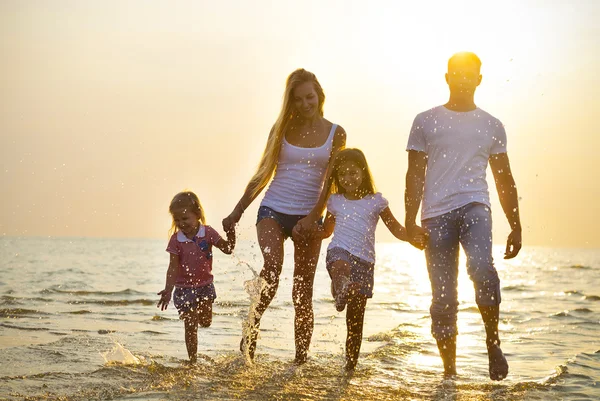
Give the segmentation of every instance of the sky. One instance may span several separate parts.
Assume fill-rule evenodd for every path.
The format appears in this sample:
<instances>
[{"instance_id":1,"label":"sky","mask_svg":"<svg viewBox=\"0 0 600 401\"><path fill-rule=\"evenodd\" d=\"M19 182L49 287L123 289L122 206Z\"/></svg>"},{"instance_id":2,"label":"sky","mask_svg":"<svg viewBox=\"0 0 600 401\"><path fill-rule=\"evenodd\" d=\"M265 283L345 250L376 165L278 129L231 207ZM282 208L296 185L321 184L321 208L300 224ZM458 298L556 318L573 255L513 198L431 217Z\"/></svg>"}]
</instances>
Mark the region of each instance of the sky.
<instances>
[{"instance_id":1,"label":"sky","mask_svg":"<svg viewBox=\"0 0 600 401\"><path fill-rule=\"evenodd\" d=\"M405 148L412 121L417 113L447 102L448 90L444 77L448 58L457 51L474 51L481 57L483 81L476 94L476 104L504 122L508 137L508 152L519 192L524 244L557 247L600 247L598 200L600 196L599 130L600 94L600 1L440 1L418 2L389 1L178 1L0 1L0 185L1 191L0 236L166 238L170 223L168 205L174 194L186 188L198 193L210 224L221 230L221 220L233 209L258 164L270 129L280 110L286 76L300 66L315 73L326 92L325 117L345 127L348 145L364 150L378 188L389 201L392 212L403 222L403 197L407 158ZM494 243L503 244L509 231L488 169L494 224ZM240 236L253 239L259 197L240 221ZM394 239L380 224L378 241Z\"/></svg>"}]
</instances>

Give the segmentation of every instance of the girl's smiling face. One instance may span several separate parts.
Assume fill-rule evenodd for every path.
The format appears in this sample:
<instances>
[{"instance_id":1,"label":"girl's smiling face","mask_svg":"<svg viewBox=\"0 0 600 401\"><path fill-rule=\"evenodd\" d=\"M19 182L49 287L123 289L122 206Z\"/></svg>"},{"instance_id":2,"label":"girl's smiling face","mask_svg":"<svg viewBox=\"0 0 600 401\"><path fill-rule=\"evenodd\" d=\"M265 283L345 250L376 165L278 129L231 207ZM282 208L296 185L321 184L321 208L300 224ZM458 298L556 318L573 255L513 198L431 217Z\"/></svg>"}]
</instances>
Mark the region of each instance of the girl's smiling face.
<instances>
[{"instance_id":1,"label":"girl's smiling face","mask_svg":"<svg viewBox=\"0 0 600 401\"><path fill-rule=\"evenodd\" d=\"M357 196L360 188L363 181L363 171L356 162L350 161L346 161L341 163L337 169L337 173L339 185L343 188L346 193L351 196Z\"/></svg>"},{"instance_id":2,"label":"girl's smiling face","mask_svg":"<svg viewBox=\"0 0 600 401\"><path fill-rule=\"evenodd\" d=\"M173 220L176 226L187 238L192 239L197 233L200 225L199 220L199 216L191 210L184 208L174 210L172 214Z\"/></svg>"}]
</instances>

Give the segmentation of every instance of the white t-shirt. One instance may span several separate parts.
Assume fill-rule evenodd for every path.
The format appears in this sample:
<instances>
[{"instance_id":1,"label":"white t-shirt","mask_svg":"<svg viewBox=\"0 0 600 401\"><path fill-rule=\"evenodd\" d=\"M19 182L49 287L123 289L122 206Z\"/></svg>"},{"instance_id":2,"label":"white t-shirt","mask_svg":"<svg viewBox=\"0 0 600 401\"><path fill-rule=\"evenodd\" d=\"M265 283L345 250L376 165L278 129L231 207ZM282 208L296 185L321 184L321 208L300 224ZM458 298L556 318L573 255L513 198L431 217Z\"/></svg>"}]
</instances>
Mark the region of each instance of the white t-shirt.
<instances>
[{"instance_id":1,"label":"white t-shirt","mask_svg":"<svg viewBox=\"0 0 600 401\"><path fill-rule=\"evenodd\" d=\"M308 215L318 201L323 185L332 149L335 132L337 125L333 124L328 137L323 145L313 148L307 148L295 146L287 142L285 135L282 139L281 149L275 175L268 188L260 206L266 206L280 213L291 215Z\"/></svg>"},{"instance_id":2,"label":"white t-shirt","mask_svg":"<svg viewBox=\"0 0 600 401\"><path fill-rule=\"evenodd\" d=\"M332 241L329 245L328 249L336 247L343 248L353 255L371 263L375 263L375 231L379 218L380 213L389 206L387 201L380 192L373 195L368 195L358 200L348 200L341 194L333 194L329 197L327 205L327 211L335 217L335 224Z\"/></svg>"},{"instance_id":3,"label":"white t-shirt","mask_svg":"<svg viewBox=\"0 0 600 401\"><path fill-rule=\"evenodd\" d=\"M473 202L478 202L490 206L488 188L486 180L486 171L490 155L506 152L506 134L502 123L496 118L479 108L468 112L453 112L442 105L416 115L409 137L407 149L425 152L428 156L421 217L423 220L441 215Z\"/></svg>"}]
</instances>

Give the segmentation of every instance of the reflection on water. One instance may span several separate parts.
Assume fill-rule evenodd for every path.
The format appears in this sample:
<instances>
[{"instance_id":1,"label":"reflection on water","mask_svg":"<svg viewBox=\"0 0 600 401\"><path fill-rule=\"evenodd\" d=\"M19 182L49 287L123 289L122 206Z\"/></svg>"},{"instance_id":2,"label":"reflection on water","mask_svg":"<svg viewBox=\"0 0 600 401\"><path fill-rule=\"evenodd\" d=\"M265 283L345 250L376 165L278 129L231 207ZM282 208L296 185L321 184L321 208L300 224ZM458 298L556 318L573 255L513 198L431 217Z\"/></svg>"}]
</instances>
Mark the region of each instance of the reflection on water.
<instances>
[{"instance_id":1,"label":"reflection on water","mask_svg":"<svg viewBox=\"0 0 600 401\"><path fill-rule=\"evenodd\" d=\"M517 260L501 260L502 248L495 250L503 289L501 335L511 370L508 379L498 384L488 380L483 328L467 274L461 265L457 381L444 381L438 353L429 331L430 287L422 253L402 244L379 244L374 298L367 305L363 345L357 369L352 375L344 371L345 314L336 312L329 292L329 280L321 258L316 276L314 300L315 329L309 362L301 366L294 365L291 244L286 244L286 260L278 294L261 321L261 335L254 364L249 364L239 350L243 324L251 319L252 306L261 284L256 275L263 260L252 243L240 243L233 258L215 254L214 271L218 296L214 308L213 326L199 331L199 364L188 366L183 336L183 326L172 306L164 313L156 310L156 292L162 288L167 259L163 242L148 240L97 240L5 239L0 240L0 371L0 399L28 400L43 399L79 400L98 399L137 400L187 399L250 400L399 400L571 400L600 399L600 352L600 251L586 250L524 249Z\"/></svg>"}]
</instances>

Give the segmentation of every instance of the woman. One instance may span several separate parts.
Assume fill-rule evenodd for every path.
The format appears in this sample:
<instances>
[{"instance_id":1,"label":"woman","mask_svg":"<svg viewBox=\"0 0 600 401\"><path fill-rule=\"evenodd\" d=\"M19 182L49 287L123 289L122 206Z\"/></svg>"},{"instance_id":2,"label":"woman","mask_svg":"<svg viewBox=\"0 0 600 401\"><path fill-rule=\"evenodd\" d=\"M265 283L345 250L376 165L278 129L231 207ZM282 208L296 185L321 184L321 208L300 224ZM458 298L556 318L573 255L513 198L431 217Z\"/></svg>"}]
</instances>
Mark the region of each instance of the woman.
<instances>
[{"instance_id":1,"label":"woman","mask_svg":"<svg viewBox=\"0 0 600 401\"><path fill-rule=\"evenodd\" d=\"M264 265L260 275L267 285L263 287L255 313L255 325L247 336L242 337L241 349L246 349L250 358L254 357L260 319L276 294L283 263L284 240L290 237L295 224L311 212L319 199L327 171L333 154L345 146L346 134L342 127L332 123L323 117L324 93L322 88L314 74L299 68L287 77L282 108L269 136L265 150L256 173L250 181L242 197L230 215L223 220L223 229L230 230L239 221L244 211L271 181L260 206L256 225L259 245L264 259ZM321 240L315 236L306 235L294 237L294 260L293 301L295 312L295 362L300 364L306 362L314 325L312 302L313 282L321 244Z\"/></svg>"}]
</instances>

